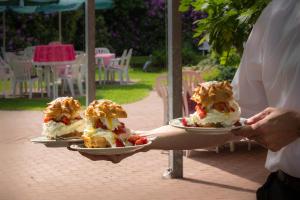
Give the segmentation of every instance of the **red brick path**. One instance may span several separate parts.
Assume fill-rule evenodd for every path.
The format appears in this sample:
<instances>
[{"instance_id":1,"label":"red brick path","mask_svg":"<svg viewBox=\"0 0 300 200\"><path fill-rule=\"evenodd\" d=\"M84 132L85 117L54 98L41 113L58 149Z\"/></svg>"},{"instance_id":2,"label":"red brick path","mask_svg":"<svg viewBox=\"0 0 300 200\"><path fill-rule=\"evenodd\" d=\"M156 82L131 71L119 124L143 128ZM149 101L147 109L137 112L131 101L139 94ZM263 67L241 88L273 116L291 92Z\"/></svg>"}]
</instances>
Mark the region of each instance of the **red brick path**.
<instances>
[{"instance_id":1,"label":"red brick path","mask_svg":"<svg viewBox=\"0 0 300 200\"><path fill-rule=\"evenodd\" d=\"M106 161L91 161L76 152L70 151L65 148L48 148L43 145L30 143L30 138L40 135L41 129L42 113L37 111L0 111L0 200L48 200L80 200L99 199L116 200L127 199L138 200L143 199L164 200L219 199L242 200L255 199L255 190L265 179L267 172L264 168L264 160L267 152L261 147L254 145L251 151L247 151L247 144L239 143L236 147L236 152L230 153L228 147L223 148L219 154L208 151L198 151L193 153L191 158L184 158L184 180L168 180L162 179L162 173L168 166L168 155L161 151L152 151L145 153L140 153L124 160L117 165ZM150 129L161 125L163 121L162 102L153 91L149 97L139 102L125 106L130 117L125 121L130 128L144 130Z\"/></svg>"}]
</instances>

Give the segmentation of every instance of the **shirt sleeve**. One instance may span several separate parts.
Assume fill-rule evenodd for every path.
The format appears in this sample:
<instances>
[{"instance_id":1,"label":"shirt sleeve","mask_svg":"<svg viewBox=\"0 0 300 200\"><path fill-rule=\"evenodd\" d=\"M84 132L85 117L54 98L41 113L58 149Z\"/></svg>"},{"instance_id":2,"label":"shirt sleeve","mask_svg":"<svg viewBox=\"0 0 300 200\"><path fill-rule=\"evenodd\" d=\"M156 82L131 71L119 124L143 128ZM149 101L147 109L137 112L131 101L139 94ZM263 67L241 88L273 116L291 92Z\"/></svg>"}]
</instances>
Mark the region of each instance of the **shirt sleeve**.
<instances>
[{"instance_id":1,"label":"shirt sleeve","mask_svg":"<svg viewBox=\"0 0 300 200\"><path fill-rule=\"evenodd\" d=\"M267 7L263 12L254 26L246 44L242 58L241 63L238 69L232 82L233 89L234 93L234 97L238 102L241 108L242 116L247 118L259 112L268 107L268 104L262 79L263 58L264 42L264 31L270 15L271 9Z\"/></svg>"}]
</instances>

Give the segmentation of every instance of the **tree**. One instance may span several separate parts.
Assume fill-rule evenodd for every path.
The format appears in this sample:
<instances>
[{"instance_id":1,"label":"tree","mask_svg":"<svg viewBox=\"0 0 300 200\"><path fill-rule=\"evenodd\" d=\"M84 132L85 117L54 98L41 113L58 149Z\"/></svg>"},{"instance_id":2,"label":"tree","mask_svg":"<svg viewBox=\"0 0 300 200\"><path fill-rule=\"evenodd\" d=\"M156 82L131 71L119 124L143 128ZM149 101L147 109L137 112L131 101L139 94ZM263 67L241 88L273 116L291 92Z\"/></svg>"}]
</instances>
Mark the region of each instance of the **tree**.
<instances>
[{"instance_id":1,"label":"tree","mask_svg":"<svg viewBox=\"0 0 300 200\"><path fill-rule=\"evenodd\" d=\"M220 56L226 54L228 55L232 48L235 48L238 54L242 56L244 42L246 41L251 31L253 26L263 9L271 0L181 0L180 11L187 12L191 8L195 11L200 11L205 12L208 14L207 18L194 21L196 25L194 36L196 38L200 38L199 45L205 40L208 40L213 50Z\"/></svg>"}]
</instances>

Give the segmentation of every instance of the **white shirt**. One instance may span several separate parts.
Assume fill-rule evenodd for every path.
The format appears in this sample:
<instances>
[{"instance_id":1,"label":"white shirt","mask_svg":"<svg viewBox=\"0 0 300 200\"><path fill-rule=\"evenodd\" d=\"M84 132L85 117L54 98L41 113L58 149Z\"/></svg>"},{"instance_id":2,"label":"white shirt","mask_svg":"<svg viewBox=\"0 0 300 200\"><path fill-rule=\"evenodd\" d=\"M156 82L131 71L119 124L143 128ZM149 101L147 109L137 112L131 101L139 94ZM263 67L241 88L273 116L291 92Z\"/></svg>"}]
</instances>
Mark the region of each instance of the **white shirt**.
<instances>
[{"instance_id":1,"label":"white shirt","mask_svg":"<svg viewBox=\"0 0 300 200\"><path fill-rule=\"evenodd\" d=\"M300 112L300 0L273 0L264 10L253 28L245 47L241 63L232 83L234 89L235 97L239 103L244 117L249 117L261 111L267 107L276 107L294 110ZM281 169L290 175L300 178L300 137L298 139L284 147L280 151L274 152L269 150L268 153L265 166L271 172Z\"/></svg>"}]
</instances>

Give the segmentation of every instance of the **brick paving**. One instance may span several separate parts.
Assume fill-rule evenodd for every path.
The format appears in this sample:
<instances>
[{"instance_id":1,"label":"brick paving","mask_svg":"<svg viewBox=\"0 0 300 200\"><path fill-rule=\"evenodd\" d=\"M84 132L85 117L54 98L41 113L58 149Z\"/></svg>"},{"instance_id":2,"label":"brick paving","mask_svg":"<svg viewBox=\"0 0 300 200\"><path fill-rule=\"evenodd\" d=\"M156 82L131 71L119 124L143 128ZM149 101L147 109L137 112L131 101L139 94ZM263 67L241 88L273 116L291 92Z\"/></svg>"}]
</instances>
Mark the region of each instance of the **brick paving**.
<instances>
[{"instance_id":1,"label":"brick paving","mask_svg":"<svg viewBox=\"0 0 300 200\"><path fill-rule=\"evenodd\" d=\"M43 145L30 143L30 138L40 135L41 131L42 112L36 111L0 111L0 200L54 200L101 199L114 200L127 199L138 200L143 199L166 200L170 199L174 200L215 199L246 200L255 199L255 191L264 181L268 173L264 168L264 161L266 154L266 150L254 144L251 151L247 151L247 143L237 143L235 152L231 153L228 147L224 147L219 154L212 151L194 151L190 158L184 158L184 179L163 179L162 174L168 164L168 154L163 151L152 151L145 153L140 153L124 160L118 164L114 164L107 161L91 161L74 151L70 151L65 148L48 148ZM151 91L150 96L139 102L125 105L129 117L125 122L131 129L147 130L162 125L163 120L162 107L162 102L155 93Z\"/></svg>"}]
</instances>

